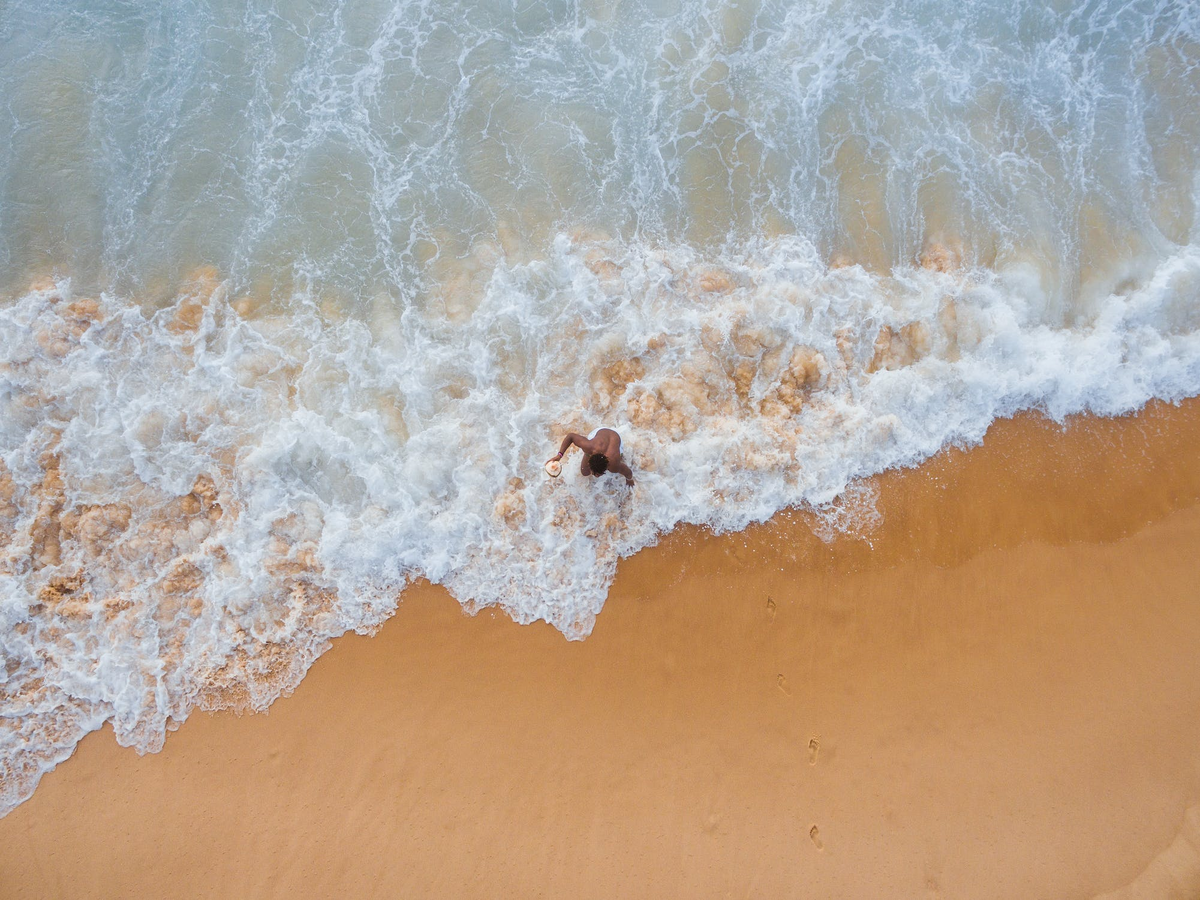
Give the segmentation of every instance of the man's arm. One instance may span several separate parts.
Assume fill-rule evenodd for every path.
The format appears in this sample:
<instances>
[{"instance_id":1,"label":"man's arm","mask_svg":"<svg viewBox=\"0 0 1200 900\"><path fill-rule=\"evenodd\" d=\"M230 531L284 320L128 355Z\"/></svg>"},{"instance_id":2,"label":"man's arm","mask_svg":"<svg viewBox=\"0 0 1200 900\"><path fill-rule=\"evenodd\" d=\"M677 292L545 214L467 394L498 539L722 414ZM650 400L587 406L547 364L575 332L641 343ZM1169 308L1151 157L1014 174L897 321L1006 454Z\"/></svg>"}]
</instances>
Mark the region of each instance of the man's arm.
<instances>
[{"instance_id":1,"label":"man's arm","mask_svg":"<svg viewBox=\"0 0 1200 900\"><path fill-rule=\"evenodd\" d=\"M624 476L627 485L632 486L634 485L634 481L631 469L623 462L613 467L614 471Z\"/></svg>"},{"instance_id":2,"label":"man's arm","mask_svg":"<svg viewBox=\"0 0 1200 900\"><path fill-rule=\"evenodd\" d=\"M580 442L586 440L583 436L575 433L568 433L561 443L560 448L555 458L560 460L572 444L576 444L582 448L582 444Z\"/></svg>"}]
</instances>

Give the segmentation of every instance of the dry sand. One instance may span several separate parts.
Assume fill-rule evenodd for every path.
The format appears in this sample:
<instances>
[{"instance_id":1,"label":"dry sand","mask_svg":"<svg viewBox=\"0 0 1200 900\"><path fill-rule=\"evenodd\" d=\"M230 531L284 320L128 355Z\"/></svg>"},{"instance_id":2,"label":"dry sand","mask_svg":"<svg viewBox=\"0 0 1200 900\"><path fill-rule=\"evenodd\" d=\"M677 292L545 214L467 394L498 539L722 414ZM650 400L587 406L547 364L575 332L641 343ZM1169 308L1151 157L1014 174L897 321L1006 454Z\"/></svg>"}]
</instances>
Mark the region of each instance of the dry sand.
<instances>
[{"instance_id":1,"label":"dry sand","mask_svg":"<svg viewBox=\"0 0 1200 900\"><path fill-rule=\"evenodd\" d=\"M418 585L376 638L344 637L267 716L194 715L159 755L141 758L97 732L0 826L0 897L302 897L315 896L447 897L1086 898L1109 890L1140 897L1200 898L1200 528L1200 401L1117 420L1079 419L1065 431L1032 415L995 425L982 448L944 453L921 468L874 479L883 524L870 535L821 543L800 514L783 515L749 533L717 537L686 529L624 563L592 638L572 644L546 626L519 627L492 611L468 619L441 589Z\"/></svg>"}]
</instances>

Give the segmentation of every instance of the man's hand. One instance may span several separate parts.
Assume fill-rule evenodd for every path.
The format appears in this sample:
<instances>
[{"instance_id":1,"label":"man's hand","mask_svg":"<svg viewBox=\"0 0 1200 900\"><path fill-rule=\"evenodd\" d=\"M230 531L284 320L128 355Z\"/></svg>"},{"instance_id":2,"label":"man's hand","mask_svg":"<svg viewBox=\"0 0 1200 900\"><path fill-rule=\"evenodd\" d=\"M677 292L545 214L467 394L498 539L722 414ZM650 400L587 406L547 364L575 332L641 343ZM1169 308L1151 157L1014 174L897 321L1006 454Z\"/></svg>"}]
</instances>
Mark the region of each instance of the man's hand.
<instances>
[{"instance_id":1,"label":"man's hand","mask_svg":"<svg viewBox=\"0 0 1200 900\"><path fill-rule=\"evenodd\" d=\"M626 464L622 463L613 470L624 476L627 486L633 487L634 481L631 469Z\"/></svg>"}]
</instances>

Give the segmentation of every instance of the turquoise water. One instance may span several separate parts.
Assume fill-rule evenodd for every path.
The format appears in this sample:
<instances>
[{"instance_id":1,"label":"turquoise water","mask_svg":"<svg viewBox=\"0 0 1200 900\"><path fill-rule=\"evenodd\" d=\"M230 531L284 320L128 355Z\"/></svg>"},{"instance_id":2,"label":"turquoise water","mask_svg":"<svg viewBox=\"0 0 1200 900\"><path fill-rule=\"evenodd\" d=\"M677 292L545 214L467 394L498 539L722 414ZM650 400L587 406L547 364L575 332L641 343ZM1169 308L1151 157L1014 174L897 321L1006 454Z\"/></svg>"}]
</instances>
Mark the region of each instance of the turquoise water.
<instances>
[{"instance_id":1,"label":"turquoise water","mask_svg":"<svg viewBox=\"0 0 1200 900\"><path fill-rule=\"evenodd\" d=\"M1 145L3 269L14 294L48 272L71 277L81 290L106 289L167 303L190 267L212 264L234 287L289 295L299 285L337 290L351 305L365 293L384 292L400 307L417 302L480 242L498 243L522 260L546 257L556 234L590 228L625 242L738 251L766 236L795 235L880 273L914 261L930 240L960 242L966 263L996 267L1031 258L1064 306L1120 265L1147 266L1190 240L1198 130L1196 8L1178 3L737 3L672 3L175 3L8 3L0 27L0 120L10 137Z\"/></svg>"}]
</instances>

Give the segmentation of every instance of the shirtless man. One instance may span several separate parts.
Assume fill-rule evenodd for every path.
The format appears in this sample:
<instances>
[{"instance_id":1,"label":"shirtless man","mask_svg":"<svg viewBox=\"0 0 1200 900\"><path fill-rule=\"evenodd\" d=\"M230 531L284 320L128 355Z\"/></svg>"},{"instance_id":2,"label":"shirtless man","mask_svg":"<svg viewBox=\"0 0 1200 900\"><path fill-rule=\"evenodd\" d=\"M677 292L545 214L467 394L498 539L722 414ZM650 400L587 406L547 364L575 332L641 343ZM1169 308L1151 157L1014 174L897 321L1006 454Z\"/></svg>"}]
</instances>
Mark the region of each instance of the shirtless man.
<instances>
[{"instance_id":1,"label":"shirtless man","mask_svg":"<svg viewBox=\"0 0 1200 900\"><path fill-rule=\"evenodd\" d=\"M560 460L573 443L583 451L580 471L583 476L600 476L611 470L624 476L627 485L632 486L634 482L631 470L623 462L621 452L621 439L618 433L608 428L598 428L588 437L570 432L563 440L558 453L552 460Z\"/></svg>"}]
</instances>

